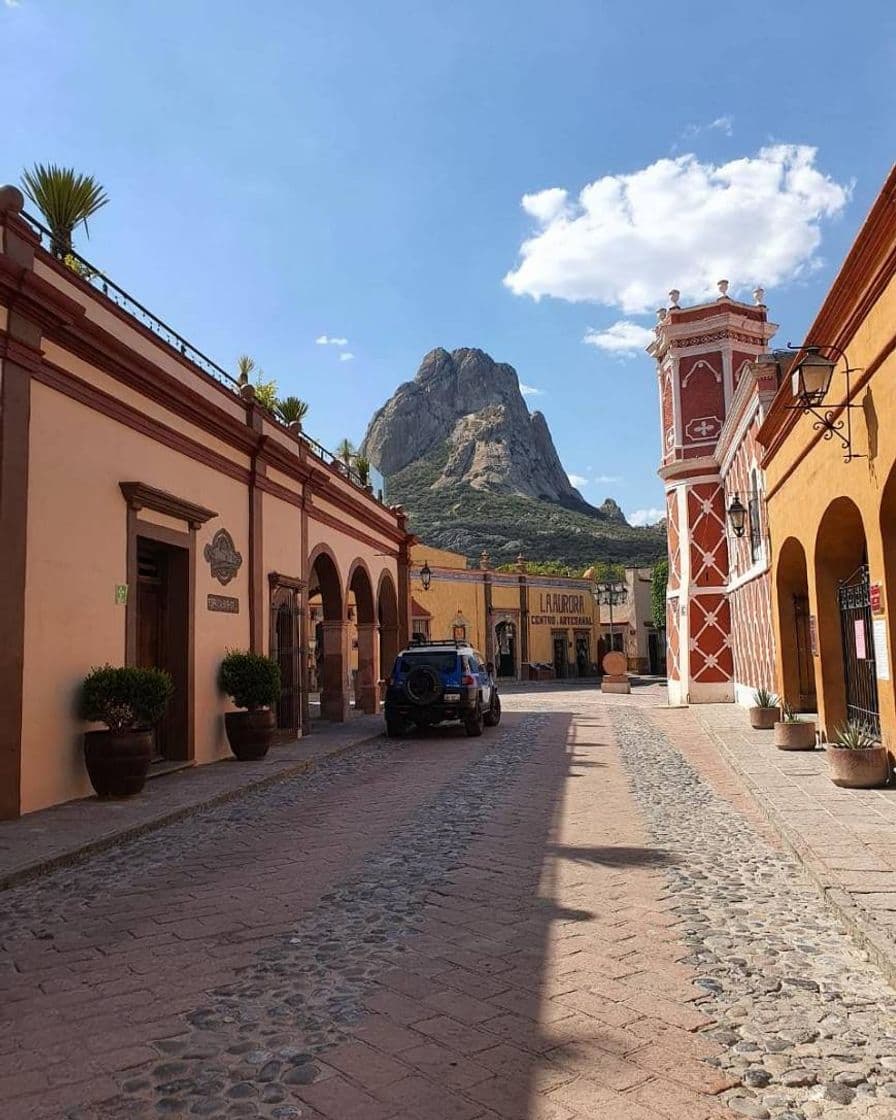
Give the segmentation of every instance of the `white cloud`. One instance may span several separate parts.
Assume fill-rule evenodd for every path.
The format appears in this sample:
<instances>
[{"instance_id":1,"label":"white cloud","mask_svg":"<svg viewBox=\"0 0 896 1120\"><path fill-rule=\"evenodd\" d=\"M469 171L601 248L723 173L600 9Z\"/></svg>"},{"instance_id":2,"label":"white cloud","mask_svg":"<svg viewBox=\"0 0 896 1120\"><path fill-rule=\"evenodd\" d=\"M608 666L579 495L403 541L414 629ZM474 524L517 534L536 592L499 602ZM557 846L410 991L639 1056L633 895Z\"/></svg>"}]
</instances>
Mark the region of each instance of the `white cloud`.
<instances>
[{"instance_id":1,"label":"white cloud","mask_svg":"<svg viewBox=\"0 0 896 1120\"><path fill-rule=\"evenodd\" d=\"M593 481L598 484L619 483L623 481L622 476L613 476L602 474L595 477Z\"/></svg>"},{"instance_id":2,"label":"white cloud","mask_svg":"<svg viewBox=\"0 0 896 1120\"><path fill-rule=\"evenodd\" d=\"M15 8L20 6L20 0L4 0L5 6L9 8Z\"/></svg>"},{"instance_id":3,"label":"white cloud","mask_svg":"<svg viewBox=\"0 0 896 1120\"><path fill-rule=\"evenodd\" d=\"M655 524L666 516L666 510L651 507L644 509L638 509L627 515L628 522L633 526L643 526Z\"/></svg>"},{"instance_id":4,"label":"white cloud","mask_svg":"<svg viewBox=\"0 0 896 1120\"><path fill-rule=\"evenodd\" d=\"M523 396L537 396L544 395L544 391L535 387L520 382L519 385L520 391Z\"/></svg>"},{"instance_id":5,"label":"white cloud","mask_svg":"<svg viewBox=\"0 0 896 1120\"><path fill-rule=\"evenodd\" d=\"M353 360L355 356L352 352L343 352L339 354L339 361L345 362Z\"/></svg>"},{"instance_id":6,"label":"white cloud","mask_svg":"<svg viewBox=\"0 0 896 1120\"><path fill-rule=\"evenodd\" d=\"M708 124L698 125L689 125L685 130L683 136L689 138L699 135L701 133L709 131L719 131L729 137L733 135L733 127L734 119L732 115L726 114L716 118Z\"/></svg>"},{"instance_id":7,"label":"white cloud","mask_svg":"<svg viewBox=\"0 0 896 1120\"><path fill-rule=\"evenodd\" d=\"M325 334L315 338L315 343L318 345L330 345L338 347L345 347L348 343L348 339L343 337L330 337Z\"/></svg>"},{"instance_id":8,"label":"white cloud","mask_svg":"<svg viewBox=\"0 0 896 1120\"><path fill-rule=\"evenodd\" d=\"M589 328L582 341L619 357L630 357L641 353L656 337L653 330L630 321L621 320L602 331Z\"/></svg>"},{"instance_id":9,"label":"white cloud","mask_svg":"<svg viewBox=\"0 0 896 1120\"><path fill-rule=\"evenodd\" d=\"M851 196L851 184L840 184L815 167L817 150L811 146L779 144L718 166L702 162L693 153L663 159L630 174L604 176L586 185L573 201L560 187L523 196L523 209L536 219L536 230L521 246L519 265L503 278L514 294L592 302L621 308L627 313L649 312L664 302L669 289L677 286L688 300L715 297L717 280L729 278L733 294L759 283L769 286L786 282L817 268L822 221L840 214Z\"/></svg>"},{"instance_id":10,"label":"white cloud","mask_svg":"<svg viewBox=\"0 0 896 1120\"><path fill-rule=\"evenodd\" d=\"M572 473L568 473L567 477L568 477L570 483L573 487L578 488L585 486L589 481L587 477Z\"/></svg>"}]
</instances>

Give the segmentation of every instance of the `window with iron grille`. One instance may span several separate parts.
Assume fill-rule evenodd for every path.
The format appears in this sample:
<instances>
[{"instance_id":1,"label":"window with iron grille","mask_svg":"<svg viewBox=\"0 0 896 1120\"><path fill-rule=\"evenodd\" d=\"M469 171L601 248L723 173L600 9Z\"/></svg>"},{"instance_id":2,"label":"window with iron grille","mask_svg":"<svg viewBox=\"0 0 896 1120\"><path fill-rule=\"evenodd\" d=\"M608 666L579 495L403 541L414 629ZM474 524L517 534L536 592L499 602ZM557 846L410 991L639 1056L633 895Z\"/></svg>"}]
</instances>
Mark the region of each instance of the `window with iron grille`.
<instances>
[{"instance_id":1,"label":"window with iron grille","mask_svg":"<svg viewBox=\"0 0 896 1120\"><path fill-rule=\"evenodd\" d=\"M753 470L751 474L751 490L748 505L748 510L751 560L755 562L760 559L762 550L762 533L760 503L760 497L758 486L757 472Z\"/></svg>"}]
</instances>

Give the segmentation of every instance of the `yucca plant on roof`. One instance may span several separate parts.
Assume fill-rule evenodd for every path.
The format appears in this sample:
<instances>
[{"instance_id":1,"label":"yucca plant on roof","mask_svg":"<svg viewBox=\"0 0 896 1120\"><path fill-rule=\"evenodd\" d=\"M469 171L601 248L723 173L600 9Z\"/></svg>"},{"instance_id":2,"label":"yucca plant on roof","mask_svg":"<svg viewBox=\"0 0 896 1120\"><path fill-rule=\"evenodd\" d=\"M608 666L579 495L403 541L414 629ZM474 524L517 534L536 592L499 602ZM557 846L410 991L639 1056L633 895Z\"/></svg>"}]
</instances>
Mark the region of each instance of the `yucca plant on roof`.
<instances>
[{"instance_id":1,"label":"yucca plant on roof","mask_svg":"<svg viewBox=\"0 0 896 1120\"><path fill-rule=\"evenodd\" d=\"M82 223L89 237L87 220L109 201L103 187L93 176L80 173L71 168L50 165L37 164L22 173L22 189L40 210L51 232L51 252L61 260L73 251L72 233Z\"/></svg>"}]
</instances>

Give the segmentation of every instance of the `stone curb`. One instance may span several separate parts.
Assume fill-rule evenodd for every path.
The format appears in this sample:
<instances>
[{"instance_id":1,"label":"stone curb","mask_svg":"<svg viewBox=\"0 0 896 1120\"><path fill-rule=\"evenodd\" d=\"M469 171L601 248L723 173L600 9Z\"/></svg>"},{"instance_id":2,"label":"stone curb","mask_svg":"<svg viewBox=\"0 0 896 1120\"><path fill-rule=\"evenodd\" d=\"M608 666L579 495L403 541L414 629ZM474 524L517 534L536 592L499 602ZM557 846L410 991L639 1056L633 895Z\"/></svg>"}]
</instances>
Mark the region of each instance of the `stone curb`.
<instances>
[{"instance_id":1,"label":"stone curb","mask_svg":"<svg viewBox=\"0 0 896 1120\"><path fill-rule=\"evenodd\" d=\"M703 730L717 743L727 762L742 780L757 806L778 833L785 845L804 867L828 905L847 926L853 938L881 970L890 985L896 988L896 954L892 943L870 922L849 892L831 880L829 869L815 856L803 841L801 836L789 826L761 788L741 766L720 735L695 709L691 708Z\"/></svg>"},{"instance_id":2,"label":"stone curb","mask_svg":"<svg viewBox=\"0 0 896 1120\"><path fill-rule=\"evenodd\" d=\"M127 826L42 860L0 875L0 892L40 877L64 866L73 866L118 844L140 837L206 809L238 799L248 794L268 788L314 770L319 765L381 738L381 733L376 733L329 750L314 758L304 760L277 772L236 787L216 793L198 802L163 813L151 820L132 826Z\"/></svg>"}]
</instances>

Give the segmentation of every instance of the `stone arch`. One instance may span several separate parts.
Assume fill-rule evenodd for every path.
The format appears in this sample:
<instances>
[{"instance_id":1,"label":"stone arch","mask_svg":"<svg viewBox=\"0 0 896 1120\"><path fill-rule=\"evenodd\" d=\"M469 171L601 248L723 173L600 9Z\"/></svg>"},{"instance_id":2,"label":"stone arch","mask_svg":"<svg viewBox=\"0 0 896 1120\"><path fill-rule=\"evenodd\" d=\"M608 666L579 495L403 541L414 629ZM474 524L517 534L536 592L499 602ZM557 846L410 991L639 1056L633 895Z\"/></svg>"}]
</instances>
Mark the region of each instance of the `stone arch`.
<instances>
[{"instance_id":1,"label":"stone arch","mask_svg":"<svg viewBox=\"0 0 896 1120\"><path fill-rule=\"evenodd\" d=\"M315 670L320 691L320 714L323 719L341 722L348 717L347 669L348 665L348 632L345 597L337 559L327 544L318 544L311 553L308 564L308 590L309 608L312 600L320 594L322 617L311 632L313 638Z\"/></svg>"},{"instance_id":2,"label":"stone arch","mask_svg":"<svg viewBox=\"0 0 896 1120\"><path fill-rule=\"evenodd\" d=\"M841 625L839 594L840 585L854 575L867 561L866 535L860 509L849 497L841 496L830 502L821 519L816 535L814 556L819 669L821 689L820 714L825 731L830 739L836 728L847 720L846 675L844 656L844 635ZM872 642L872 635L868 634L865 642Z\"/></svg>"},{"instance_id":3,"label":"stone arch","mask_svg":"<svg viewBox=\"0 0 896 1120\"><path fill-rule=\"evenodd\" d=\"M391 672L399 651L399 621L398 598L395 583L389 570L383 570L380 576L377 592L377 617L379 625L380 643L380 664L383 676Z\"/></svg>"},{"instance_id":4,"label":"stone arch","mask_svg":"<svg viewBox=\"0 0 896 1120\"><path fill-rule=\"evenodd\" d=\"M791 536L783 544L779 553L776 572L777 606L778 614L782 695L784 700L799 711L815 711L817 706L814 657L811 648L808 573L806 554L802 542Z\"/></svg>"},{"instance_id":5,"label":"stone arch","mask_svg":"<svg viewBox=\"0 0 896 1120\"><path fill-rule=\"evenodd\" d=\"M350 633L354 630L357 636L357 671L354 684L355 708L370 715L378 711L376 618L373 588L369 571L363 559L355 559L350 569L347 586L347 595L354 596L355 618L349 628Z\"/></svg>"}]
</instances>

